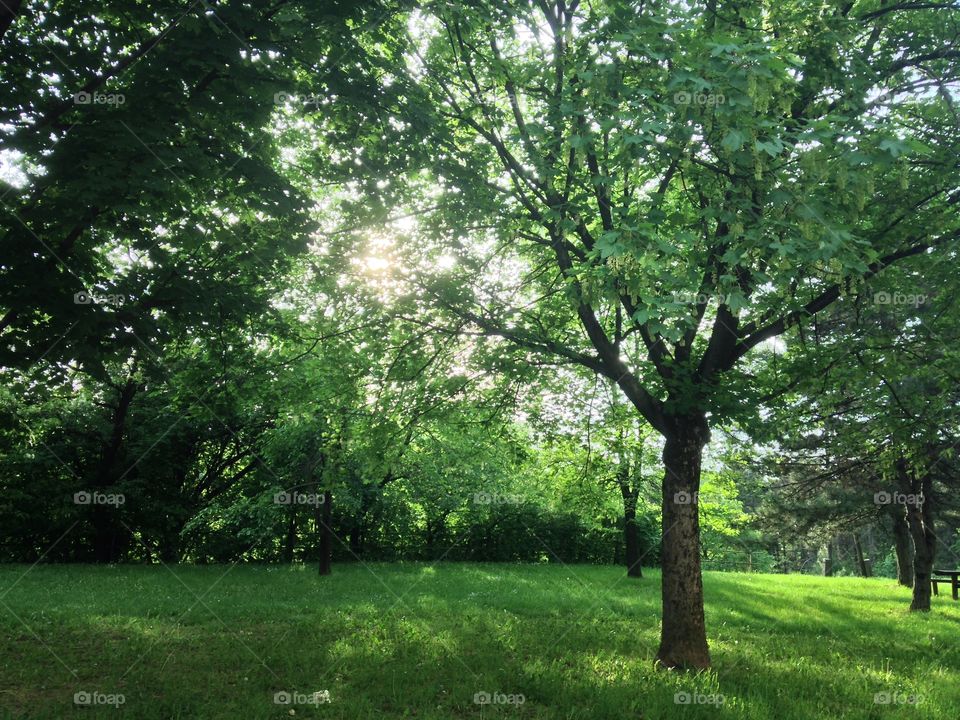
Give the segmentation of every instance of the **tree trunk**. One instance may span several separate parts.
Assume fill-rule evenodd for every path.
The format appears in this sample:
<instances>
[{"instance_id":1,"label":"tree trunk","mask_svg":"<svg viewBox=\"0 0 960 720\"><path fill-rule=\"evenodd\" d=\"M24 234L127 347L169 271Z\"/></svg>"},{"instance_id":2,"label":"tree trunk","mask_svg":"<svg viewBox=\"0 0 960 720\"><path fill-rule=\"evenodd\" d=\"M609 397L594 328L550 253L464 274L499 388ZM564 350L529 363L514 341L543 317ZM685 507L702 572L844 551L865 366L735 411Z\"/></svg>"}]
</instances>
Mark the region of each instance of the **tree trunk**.
<instances>
[{"instance_id":1,"label":"tree trunk","mask_svg":"<svg viewBox=\"0 0 960 720\"><path fill-rule=\"evenodd\" d=\"M119 562L126 548L129 534L116 520L116 507L93 505L91 512L91 519L94 531L93 545L94 549L94 558L96 563L109 564Z\"/></svg>"},{"instance_id":2,"label":"tree trunk","mask_svg":"<svg viewBox=\"0 0 960 720\"><path fill-rule=\"evenodd\" d=\"M286 533L282 556L282 561L287 564L293 564L297 535L297 526L296 517L297 509L296 505L291 503L288 509L288 520Z\"/></svg>"},{"instance_id":3,"label":"tree trunk","mask_svg":"<svg viewBox=\"0 0 960 720\"><path fill-rule=\"evenodd\" d=\"M627 572L628 577L642 578L641 557L638 527L636 523L636 514L635 505L625 508L624 519L625 524L624 529Z\"/></svg>"},{"instance_id":4,"label":"tree trunk","mask_svg":"<svg viewBox=\"0 0 960 720\"><path fill-rule=\"evenodd\" d=\"M162 563L169 564L179 563L181 554L181 534L186 522L179 517L169 517L160 539L159 558Z\"/></svg>"},{"instance_id":5,"label":"tree trunk","mask_svg":"<svg viewBox=\"0 0 960 720\"><path fill-rule=\"evenodd\" d=\"M160 550L159 557L160 561L166 564L175 564L179 562L180 558L179 534L172 534L164 537Z\"/></svg>"},{"instance_id":6,"label":"tree trunk","mask_svg":"<svg viewBox=\"0 0 960 720\"><path fill-rule=\"evenodd\" d=\"M914 552L910 529L904 509L897 505L891 505L892 509L894 545L897 563L897 578L900 585L912 588L914 577L913 554Z\"/></svg>"},{"instance_id":7,"label":"tree trunk","mask_svg":"<svg viewBox=\"0 0 960 720\"><path fill-rule=\"evenodd\" d=\"M858 568L862 577L870 577L871 573L870 569L864 556L860 537L858 533L852 533L853 545Z\"/></svg>"},{"instance_id":8,"label":"tree trunk","mask_svg":"<svg viewBox=\"0 0 960 720\"><path fill-rule=\"evenodd\" d=\"M442 513L437 517L433 519L427 517L426 522L425 551L426 560L436 560L443 557L446 551L443 547L445 543L447 530L446 522L448 517L448 513Z\"/></svg>"},{"instance_id":9,"label":"tree trunk","mask_svg":"<svg viewBox=\"0 0 960 720\"><path fill-rule=\"evenodd\" d=\"M628 577L642 578L640 542L639 538L639 532L636 522L636 508L637 500L636 493L630 492L629 488L622 487L624 506L624 524L625 556Z\"/></svg>"},{"instance_id":10,"label":"tree trunk","mask_svg":"<svg viewBox=\"0 0 960 720\"><path fill-rule=\"evenodd\" d=\"M425 522L425 545L424 549L425 559L432 560L434 555L435 537L436 532L433 520L428 516Z\"/></svg>"},{"instance_id":11,"label":"tree trunk","mask_svg":"<svg viewBox=\"0 0 960 720\"><path fill-rule=\"evenodd\" d=\"M710 666L704 617L697 494L699 490L702 454L708 435L705 420L696 417L692 422L678 427L666 437L663 458L665 468L662 503L662 619L661 642L656 659L667 668L706 668Z\"/></svg>"},{"instance_id":12,"label":"tree trunk","mask_svg":"<svg viewBox=\"0 0 960 720\"><path fill-rule=\"evenodd\" d=\"M357 516L350 530L349 537L349 544L352 555L359 561L363 548L362 518Z\"/></svg>"},{"instance_id":13,"label":"tree trunk","mask_svg":"<svg viewBox=\"0 0 960 720\"><path fill-rule=\"evenodd\" d=\"M936 541L932 503L932 479L928 472L921 479L902 462L901 477L909 482L910 493L918 498L919 502L906 504L906 513L915 550L913 596L910 608L913 611L929 611L931 600L931 578L936 549Z\"/></svg>"},{"instance_id":14,"label":"tree trunk","mask_svg":"<svg viewBox=\"0 0 960 720\"><path fill-rule=\"evenodd\" d=\"M117 480L117 465L121 457L126 431L126 425L131 405L138 389L134 376L136 361L125 384L119 390L118 399L111 418L110 438L101 445L100 456L94 483L93 491L107 492ZM94 560L98 563L114 563L120 560L129 540L129 531L118 522L119 506L93 505L90 517L93 528Z\"/></svg>"},{"instance_id":15,"label":"tree trunk","mask_svg":"<svg viewBox=\"0 0 960 720\"><path fill-rule=\"evenodd\" d=\"M316 506L316 514L319 536L319 559L318 570L320 575L329 575L332 571L332 560L333 536L331 524L332 520L332 495L330 490L324 490L322 494L322 502Z\"/></svg>"},{"instance_id":16,"label":"tree trunk","mask_svg":"<svg viewBox=\"0 0 960 720\"><path fill-rule=\"evenodd\" d=\"M823 574L827 577L832 577L836 568L836 556L835 543L832 537L827 544L827 555L824 562L824 569Z\"/></svg>"}]
</instances>

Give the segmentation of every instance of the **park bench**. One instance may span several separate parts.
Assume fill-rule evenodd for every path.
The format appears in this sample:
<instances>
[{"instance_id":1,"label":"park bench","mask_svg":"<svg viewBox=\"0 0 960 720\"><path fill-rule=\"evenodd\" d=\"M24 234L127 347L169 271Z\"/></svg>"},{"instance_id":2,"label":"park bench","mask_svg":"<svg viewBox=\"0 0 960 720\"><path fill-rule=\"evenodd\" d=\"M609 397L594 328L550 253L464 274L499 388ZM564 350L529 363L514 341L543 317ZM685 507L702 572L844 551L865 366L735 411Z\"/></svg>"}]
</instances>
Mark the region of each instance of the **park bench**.
<instances>
[{"instance_id":1,"label":"park bench","mask_svg":"<svg viewBox=\"0 0 960 720\"><path fill-rule=\"evenodd\" d=\"M953 600L958 600L960 595L960 570L950 570L934 569L934 575L931 579L932 587L934 595L939 595L938 588L938 583L942 583L951 587Z\"/></svg>"}]
</instances>

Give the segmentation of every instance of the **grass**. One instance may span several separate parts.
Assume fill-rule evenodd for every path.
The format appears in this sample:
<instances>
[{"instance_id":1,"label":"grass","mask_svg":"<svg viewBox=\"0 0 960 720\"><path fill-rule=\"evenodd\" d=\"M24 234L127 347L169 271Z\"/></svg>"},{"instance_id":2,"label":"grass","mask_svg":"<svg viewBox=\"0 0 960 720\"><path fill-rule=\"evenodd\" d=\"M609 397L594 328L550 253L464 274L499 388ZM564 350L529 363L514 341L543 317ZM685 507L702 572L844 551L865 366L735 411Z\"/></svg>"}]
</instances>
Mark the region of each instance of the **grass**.
<instances>
[{"instance_id":1,"label":"grass","mask_svg":"<svg viewBox=\"0 0 960 720\"><path fill-rule=\"evenodd\" d=\"M908 613L909 592L890 580L706 573L707 621L715 669L695 675L653 669L659 626L659 576L652 570L640 582L626 579L619 568L458 564L337 566L333 576L319 579L311 569L282 567L0 566L0 718L134 717L138 720L300 718L566 718L742 718L755 719L914 718L955 720L960 709L960 604L940 596L930 614ZM124 705L75 706L74 693L85 691L124 696ZM330 703L275 705L275 692L302 693L300 700L326 689ZM525 696L522 704L477 705L473 695L482 691ZM722 704L677 704L677 693L720 700ZM920 704L874 702L879 692L903 702L919 695Z\"/></svg>"}]
</instances>

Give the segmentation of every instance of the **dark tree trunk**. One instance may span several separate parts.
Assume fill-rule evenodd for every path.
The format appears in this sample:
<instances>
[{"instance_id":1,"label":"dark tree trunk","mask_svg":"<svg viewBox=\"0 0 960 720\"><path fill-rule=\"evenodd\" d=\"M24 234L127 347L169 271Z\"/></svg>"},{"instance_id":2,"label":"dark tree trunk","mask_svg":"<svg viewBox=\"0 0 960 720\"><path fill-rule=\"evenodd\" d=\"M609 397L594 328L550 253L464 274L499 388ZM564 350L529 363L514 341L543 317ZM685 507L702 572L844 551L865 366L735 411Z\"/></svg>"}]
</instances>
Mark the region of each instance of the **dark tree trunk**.
<instances>
[{"instance_id":1,"label":"dark tree trunk","mask_svg":"<svg viewBox=\"0 0 960 720\"><path fill-rule=\"evenodd\" d=\"M897 505L892 505L892 511L894 544L897 563L897 578L900 585L912 588L914 579L913 546L910 529L904 509Z\"/></svg>"},{"instance_id":2,"label":"dark tree trunk","mask_svg":"<svg viewBox=\"0 0 960 720\"><path fill-rule=\"evenodd\" d=\"M427 559L434 560L443 557L443 549L441 543L446 539L446 522L448 515L445 513L432 520L427 517L426 524L425 551Z\"/></svg>"},{"instance_id":3,"label":"dark tree trunk","mask_svg":"<svg viewBox=\"0 0 960 720\"><path fill-rule=\"evenodd\" d=\"M431 560L433 557L436 533L433 520L427 516L425 524L425 553L426 559Z\"/></svg>"},{"instance_id":4,"label":"dark tree trunk","mask_svg":"<svg viewBox=\"0 0 960 720\"><path fill-rule=\"evenodd\" d=\"M824 562L824 568L823 572L824 576L829 577L833 576L836 568L836 556L835 543L832 537L827 544L827 555Z\"/></svg>"},{"instance_id":5,"label":"dark tree trunk","mask_svg":"<svg viewBox=\"0 0 960 720\"><path fill-rule=\"evenodd\" d=\"M900 491L904 497L906 518L914 548L914 578L911 611L929 611L931 600L931 579L936 549L936 541L932 492L932 478L929 472L921 475L905 460L901 459L895 464Z\"/></svg>"},{"instance_id":6,"label":"dark tree trunk","mask_svg":"<svg viewBox=\"0 0 960 720\"><path fill-rule=\"evenodd\" d=\"M628 577L638 578L642 578L641 557L639 535L635 517L636 519L635 507L625 511L625 525L624 529L627 572Z\"/></svg>"},{"instance_id":7,"label":"dark tree trunk","mask_svg":"<svg viewBox=\"0 0 960 720\"><path fill-rule=\"evenodd\" d=\"M179 563L181 554L181 535L188 519L182 515L178 514L179 515L167 517L167 522L160 540L159 557L161 562L166 563Z\"/></svg>"},{"instance_id":8,"label":"dark tree trunk","mask_svg":"<svg viewBox=\"0 0 960 720\"><path fill-rule=\"evenodd\" d=\"M931 600L931 579L936 550L936 540L932 496L932 480L930 474L926 472L921 479L903 461L898 468L902 484L907 483L910 489L907 494L915 495L919 502L906 504L906 514L914 546L914 573L913 596L910 608L913 611L929 611Z\"/></svg>"},{"instance_id":9,"label":"dark tree trunk","mask_svg":"<svg viewBox=\"0 0 960 720\"><path fill-rule=\"evenodd\" d=\"M91 518L94 530L94 536L93 541L95 562L107 564L119 562L127 546L129 533L123 526L118 524L116 520L116 508L112 506L94 505L91 511Z\"/></svg>"},{"instance_id":10,"label":"dark tree trunk","mask_svg":"<svg viewBox=\"0 0 960 720\"><path fill-rule=\"evenodd\" d=\"M357 517L349 532L349 544L351 553L356 559L360 559L363 548L362 518Z\"/></svg>"},{"instance_id":11,"label":"dark tree trunk","mask_svg":"<svg viewBox=\"0 0 960 720\"><path fill-rule=\"evenodd\" d=\"M174 564L179 562L180 558L180 550L179 533L172 533L164 537L160 549L160 561L167 564Z\"/></svg>"},{"instance_id":12,"label":"dark tree trunk","mask_svg":"<svg viewBox=\"0 0 960 720\"><path fill-rule=\"evenodd\" d=\"M116 481L117 472L115 467L120 459L123 446L129 410L137 391L137 386L132 372L120 391L112 416L110 437L102 446L93 491L106 492ZM93 528L94 560L99 563L114 563L120 560L129 540L129 531L118 522L118 506L92 505L90 518Z\"/></svg>"},{"instance_id":13,"label":"dark tree trunk","mask_svg":"<svg viewBox=\"0 0 960 720\"><path fill-rule=\"evenodd\" d=\"M331 525L332 519L332 495L330 490L324 490L322 494L322 501L316 508L316 514L319 536L319 557L318 570L320 575L329 575L332 571L333 534Z\"/></svg>"},{"instance_id":14,"label":"dark tree trunk","mask_svg":"<svg viewBox=\"0 0 960 720\"><path fill-rule=\"evenodd\" d=\"M871 572L866 559L864 556L860 537L858 533L852 533L853 545L858 568L862 577L871 577Z\"/></svg>"},{"instance_id":15,"label":"dark tree trunk","mask_svg":"<svg viewBox=\"0 0 960 720\"><path fill-rule=\"evenodd\" d=\"M637 578L642 578L640 543L638 528L636 522L637 499L639 492L639 487L633 487L637 483L631 484L631 475L638 474L639 466L638 460L641 456L642 450L643 436L641 431L638 438L641 448L635 455L626 450L624 429L621 425L618 445L620 449L620 459L617 470L616 481L620 491L623 504L623 524L625 559L628 577Z\"/></svg>"},{"instance_id":16,"label":"dark tree trunk","mask_svg":"<svg viewBox=\"0 0 960 720\"><path fill-rule=\"evenodd\" d=\"M664 666L671 668L708 668L710 661L705 629L697 494L699 490L702 454L708 435L705 420L696 418L666 436L663 458L665 469L662 504L663 525L662 534L662 620L661 643L656 659Z\"/></svg>"},{"instance_id":17,"label":"dark tree trunk","mask_svg":"<svg viewBox=\"0 0 960 720\"><path fill-rule=\"evenodd\" d=\"M296 506L292 503L288 508L288 520L286 533L282 555L282 561L287 564L293 563L297 537Z\"/></svg>"},{"instance_id":18,"label":"dark tree trunk","mask_svg":"<svg viewBox=\"0 0 960 720\"><path fill-rule=\"evenodd\" d=\"M631 488L627 479L622 476L618 478L624 505L624 532L626 563L628 577L642 578L640 543L638 528L636 522L637 492Z\"/></svg>"}]
</instances>

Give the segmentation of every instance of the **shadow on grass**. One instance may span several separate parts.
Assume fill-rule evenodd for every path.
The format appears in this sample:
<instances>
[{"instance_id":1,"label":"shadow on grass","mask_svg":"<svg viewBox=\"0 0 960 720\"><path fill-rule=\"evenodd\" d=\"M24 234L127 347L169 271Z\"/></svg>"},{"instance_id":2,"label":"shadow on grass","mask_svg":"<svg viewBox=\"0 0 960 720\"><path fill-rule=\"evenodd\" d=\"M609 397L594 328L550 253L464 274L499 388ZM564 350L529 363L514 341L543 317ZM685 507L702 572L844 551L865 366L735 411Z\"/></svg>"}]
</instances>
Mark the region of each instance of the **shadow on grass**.
<instances>
[{"instance_id":1,"label":"shadow on grass","mask_svg":"<svg viewBox=\"0 0 960 720\"><path fill-rule=\"evenodd\" d=\"M1 612L0 717L61 718L78 712L71 699L78 690L125 694L127 715L139 718L273 718L290 716L337 718L480 718L474 695L483 692L525 697L525 703L483 706L481 716L525 718L807 718L956 717L960 629L955 609L918 618L902 611L903 590L880 581L707 573L704 584L715 671L698 675L659 671L652 666L659 636L659 576L651 570L641 582L628 580L619 568L444 564L434 567L410 564L338 567L333 577L319 578L308 568L38 568L23 578L4 600L24 622ZM330 692L330 705L289 708L272 703L276 692ZM924 707L874 704L874 693L922 694ZM118 717L114 708L81 708L84 717ZM10 586L17 573L1 568L0 591ZM719 699L724 703L682 704L676 699Z\"/></svg>"}]
</instances>

